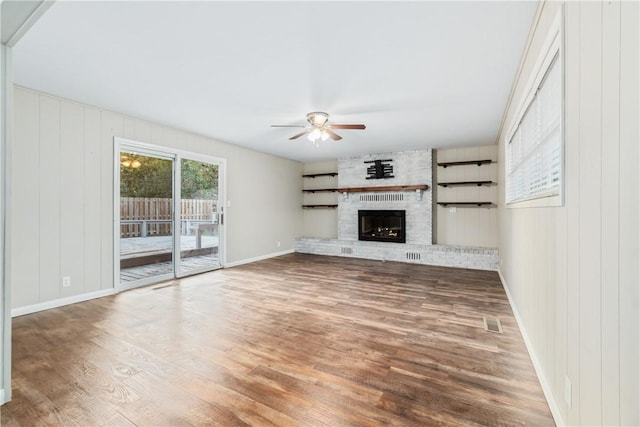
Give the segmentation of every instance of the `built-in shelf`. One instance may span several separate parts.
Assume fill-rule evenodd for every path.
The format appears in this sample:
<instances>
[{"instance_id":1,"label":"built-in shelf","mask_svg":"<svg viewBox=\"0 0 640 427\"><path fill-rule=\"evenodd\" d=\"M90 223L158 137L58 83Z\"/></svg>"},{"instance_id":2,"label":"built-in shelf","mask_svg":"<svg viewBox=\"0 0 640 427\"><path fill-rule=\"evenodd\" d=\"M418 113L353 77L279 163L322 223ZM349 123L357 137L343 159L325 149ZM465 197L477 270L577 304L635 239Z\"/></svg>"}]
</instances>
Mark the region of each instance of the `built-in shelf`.
<instances>
[{"instance_id":1,"label":"built-in shelf","mask_svg":"<svg viewBox=\"0 0 640 427\"><path fill-rule=\"evenodd\" d=\"M327 192L334 192L339 191L335 188L329 188L325 189L303 189L302 191L305 193Z\"/></svg>"},{"instance_id":2,"label":"built-in shelf","mask_svg":"<svg viewBox=\"0 0 640 427\"><path fill-rule=\"evenodd\" d=\"M314 178L324 176L329 176L334 177L338 175L338 173L336 172L330 172L328 173L323 173L311 174L307 174L301 175L305 178Z\"/></svg>"},{"instance_id":3,"label":"built-in shelf","mask_svg":"<svg viewBox=\"0 0 640 427\"><path fill-rule=\"evenodd\" d=\"M491 202L438 202L437 204L444 207L448 206L467 207L472 207L477 206L479 207L484 206L489 207L493 207L493 203Z\"/></svg>"},{"instance_id":4,"label":"built-in shelf","mask_svg":"<svg viewBox=\"0 0 640 427\"><path fill-rule=\"evenodd\" d=\"M372 187L362 187L342 188L338 188L337 191L342 193L357 192L366 192L389 191L401 191L426 190L430 187L427 185L407 185L405 186L394 186Z\"/></svg>"},{"instance_id":5,"label":"built-in shelf","mask_svg":"<svg viewBox=\"0 0 640 427\"><path fill-rule=\"evenodd\" d=\"M314 209L318 208L333 209L337 208L339 206L337 204L333 204L317 205L313 204L315 205L303 205L301 206L305 209Z\"/></svg>"},{"instance_id":6,"label":"built-in shelf","mask_svg":"<svg viewBox=\"0 0 640 427\"><path fill-rule=\"evenodd\" d=\"M492 159L486 159L482 160L473 160L467 161L447 162L437 163L438 166L445 168L449 166L475 165L480 166L484 164L488 164L492 163Z\"/></svg>"},{"instance_id":7,"label":"built-in shelf","mask_svg":"<svg viewBox=\"0 0 640 427\"><path fill-rule=\"evenodd\" d=\"M301 206L304 209L335 209L339 206L336 204L305 204ZM304 193L333 193L337 192L337 188L303 188L302 191ZM302 174L303 178L330 177L334 178L334 177L338 176L338 172L328 172L324 173ZM327 201L323 200L316 200L319 201Z\"/></svg>"},{"instance_id":8,"label":"built-in shelf","mask_svg":"<svg viewBox=\"0 0 640 427\"><path fill-rule=\"evenodd\" d=\"M490 185L494 183L493 181L461 181L457 182L446 182L438 183L438 185L443 187L454 186L474 186Z\"/></svg>"}]
</instances>

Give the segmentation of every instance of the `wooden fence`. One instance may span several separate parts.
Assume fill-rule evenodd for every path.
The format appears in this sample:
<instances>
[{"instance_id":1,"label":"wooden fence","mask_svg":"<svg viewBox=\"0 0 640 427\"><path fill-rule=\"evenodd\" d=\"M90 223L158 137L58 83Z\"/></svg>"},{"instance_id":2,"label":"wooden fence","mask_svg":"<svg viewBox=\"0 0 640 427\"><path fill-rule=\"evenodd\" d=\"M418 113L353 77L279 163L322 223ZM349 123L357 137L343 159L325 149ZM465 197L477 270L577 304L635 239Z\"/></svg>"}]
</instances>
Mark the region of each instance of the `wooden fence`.
<instances>
[{"instance_id":1,"label":"wooden fence","mask_svg":"<svg viewBox=\"0 0 640 427\"><path fill-rule=\"evenodd\" d=\"M144 198L122 197L120 201L121 238L132 237L140 237L170 235L172 231L173 209L172 198ZM214 218L214 214L216 210L216 200L204 199L182 199L181 204L181 221L192 221L211 222Z\"/></svg>"}]
</instances>

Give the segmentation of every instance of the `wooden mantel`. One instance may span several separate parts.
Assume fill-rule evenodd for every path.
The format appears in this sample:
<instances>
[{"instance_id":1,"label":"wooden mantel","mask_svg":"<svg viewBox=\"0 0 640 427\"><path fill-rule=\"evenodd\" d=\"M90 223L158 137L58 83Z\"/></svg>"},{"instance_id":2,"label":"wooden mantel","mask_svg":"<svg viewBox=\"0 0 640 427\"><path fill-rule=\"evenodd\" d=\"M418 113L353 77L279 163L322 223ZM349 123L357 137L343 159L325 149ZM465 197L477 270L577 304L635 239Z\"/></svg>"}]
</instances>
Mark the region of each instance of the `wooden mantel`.
<instances>
[{"instance_id":1,"label":"wooden mantel","mask_svg":"<svg viewBox=\"0 0 640 427\"><path fill-rule=\"evenodd\" d=\"M406 185L404 186L393 186L371 187L360 187L342 188L338 188L337 191L342 193L357 192L368 192L391 191L401 191L426 190L430 187L427 185Z\"/></svg>"}]
</instances>

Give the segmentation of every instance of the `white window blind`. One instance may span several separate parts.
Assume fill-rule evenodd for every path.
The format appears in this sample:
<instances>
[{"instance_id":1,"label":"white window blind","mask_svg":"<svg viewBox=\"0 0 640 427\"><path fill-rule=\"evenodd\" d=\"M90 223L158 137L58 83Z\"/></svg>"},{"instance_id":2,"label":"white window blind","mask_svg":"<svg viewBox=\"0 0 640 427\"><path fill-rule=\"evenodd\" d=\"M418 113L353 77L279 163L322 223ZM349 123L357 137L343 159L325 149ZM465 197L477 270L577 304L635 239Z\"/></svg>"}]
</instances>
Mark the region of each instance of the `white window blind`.
<instances>
[{"instance_id":1,"label":"white window blind","mask_svg":"<svg viewBox=\"0 0 640 427\"><path fill-rule=\"evenodd\" d=\"M562 167L561 161L562 145L562 131L561 127L562 105L562 69L559 59L559 53L556 52L527 107L507 144L506 151L506 202L510 203L544 197L560 195L560 191Z\"/></svg>"}]
</instances>

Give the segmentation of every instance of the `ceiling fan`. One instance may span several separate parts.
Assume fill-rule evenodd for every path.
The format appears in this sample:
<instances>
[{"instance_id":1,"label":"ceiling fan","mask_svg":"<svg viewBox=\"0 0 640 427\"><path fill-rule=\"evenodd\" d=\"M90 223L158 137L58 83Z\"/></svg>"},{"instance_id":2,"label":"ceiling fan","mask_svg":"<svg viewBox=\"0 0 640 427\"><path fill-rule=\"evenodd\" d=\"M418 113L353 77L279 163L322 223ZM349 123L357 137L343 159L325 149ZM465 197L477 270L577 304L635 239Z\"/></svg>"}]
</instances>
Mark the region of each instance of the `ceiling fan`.
<instances>
[{"instance_id":1,"label":"ceiling fan","mask_svg":"<svg viewBox=\"0 0 640 427\"><path fill-rule=\"evenodd\" d=\"M294 140L302 136L306 135L309 140L317 146L319 140L325 141L329 137L337 141L342 139L342 137L334 132L333 129L346 129L363 130L367 127L363 124L329 124L328 119L329 115L324 112L311 112L306 115L309 125L271 125L271 127L283 127L304 128L305 130L289 138L289 140Z\"/></svg>"}]
</instances>

